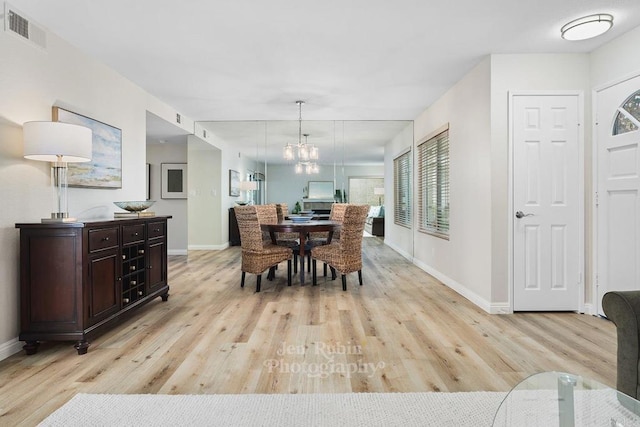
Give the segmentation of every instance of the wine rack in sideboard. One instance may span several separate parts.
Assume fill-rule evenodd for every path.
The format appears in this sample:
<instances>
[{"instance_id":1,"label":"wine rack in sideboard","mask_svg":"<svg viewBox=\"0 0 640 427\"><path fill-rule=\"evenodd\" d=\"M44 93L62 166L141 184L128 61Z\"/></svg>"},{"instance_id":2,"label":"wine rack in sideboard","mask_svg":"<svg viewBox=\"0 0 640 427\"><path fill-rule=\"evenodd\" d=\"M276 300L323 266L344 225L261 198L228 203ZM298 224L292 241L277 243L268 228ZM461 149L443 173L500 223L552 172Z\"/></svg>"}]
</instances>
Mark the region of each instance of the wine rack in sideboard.
<instances>
[{"instance_id":1,"label":"wine rack in sideboard","mask_svg":"<svg viewBox=\"0 0 640 427\"><path fill-rule=\"evenodd\" d=\"M167 280L167 221L170 215L136 219L122 219L56 224L15 224L20 230L20 245L21 331L18 339L25 342L24 348L27 354L36 354L40 341L76 341L75 347L79 355L86 353L91 339L125 318L127 314L157 297L167 302L169 287Z\"/></svg>"}]
</instances>

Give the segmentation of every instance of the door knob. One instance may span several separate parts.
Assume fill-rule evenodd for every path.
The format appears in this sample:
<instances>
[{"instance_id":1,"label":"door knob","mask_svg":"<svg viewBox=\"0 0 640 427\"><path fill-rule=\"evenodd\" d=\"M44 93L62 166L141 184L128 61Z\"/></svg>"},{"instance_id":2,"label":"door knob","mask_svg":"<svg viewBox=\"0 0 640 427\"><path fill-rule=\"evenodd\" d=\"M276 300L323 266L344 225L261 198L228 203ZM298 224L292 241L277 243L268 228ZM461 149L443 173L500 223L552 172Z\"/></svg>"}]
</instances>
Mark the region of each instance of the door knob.
<instances>
[{"instance_id":1,"label":"door knob","mask_svg":"<svg viewBox=\"0 0 640 427\"><path fill-rule=\"evenodd\" d=\"M527 216L532 216L535 214L529 214L531 213L526 214L521 211L517 211L515 214L516 218L520 219Z\"/></svg>"}]
</instances>

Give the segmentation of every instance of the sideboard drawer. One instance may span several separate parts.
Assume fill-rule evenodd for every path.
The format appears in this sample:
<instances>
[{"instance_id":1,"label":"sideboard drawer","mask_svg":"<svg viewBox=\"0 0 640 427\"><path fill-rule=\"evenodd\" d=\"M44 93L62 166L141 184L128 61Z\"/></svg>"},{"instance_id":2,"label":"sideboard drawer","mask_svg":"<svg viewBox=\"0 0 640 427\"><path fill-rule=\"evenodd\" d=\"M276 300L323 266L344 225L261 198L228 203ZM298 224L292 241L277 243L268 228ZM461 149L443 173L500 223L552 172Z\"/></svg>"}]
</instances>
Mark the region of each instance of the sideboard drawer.
<instances>
[{"instance_id":1,"label":"sideboard drawer","mask_svg":"<svg viewBox=\"0 0 640 427\"><path fill-rule=\"evenodd\" d=\"M123 236L123 244L128 244L136 242L145 241L145 224L139 224L137 225L133 225L123 226L122 230Z\"/></svg>"},{"instance_id":2,"label":"sideboard drawer","mask_svg":"<svg viewBox=\"0 0 640 427\"><path fill-rule=\"evenodd\" d=\"M119 245L118 236L118 227L112 228L105 228L93 229L89 230L89 251L91 253L110 248L116 247Z\"/></svg>"},{"instance_id":3,"label":"sideboard drawer","mask_svg":"<svg viewBox=\"0 0 640 427\"><path fill-rule=\"evenodd\" d=\"M166 223L164 222L152 222L147 225L149 226L148 227L149 239L161 237L165 236L165 227Z\"/></svg>"}]
</instances>

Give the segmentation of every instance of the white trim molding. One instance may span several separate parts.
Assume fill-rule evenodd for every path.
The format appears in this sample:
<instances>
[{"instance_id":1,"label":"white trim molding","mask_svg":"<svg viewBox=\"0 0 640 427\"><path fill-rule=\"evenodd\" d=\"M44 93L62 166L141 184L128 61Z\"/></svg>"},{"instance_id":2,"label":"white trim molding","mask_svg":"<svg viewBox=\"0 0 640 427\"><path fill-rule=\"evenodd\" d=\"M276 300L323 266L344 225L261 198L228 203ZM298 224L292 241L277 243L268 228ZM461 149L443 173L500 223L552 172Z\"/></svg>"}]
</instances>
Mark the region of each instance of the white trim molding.
<instances>
[{"instance_id":1,"label":"white trim molding","mask_svg":"<svg viewBox=\"0 0 640 427\"><path fill-rule=\"evenodd\" d=\"M223 250L229 247L229 243L227 241L227 243L220 245L189 245L188 250L191 251L191 250L198 251L202 250L203 251L212 251Z\"/></svg>"},{"instance_id":2,"label":"white trim molding","mask_svg":"<svg viewBox=\"0 0 640 427\"><path fill-rule=\"evenodd\" d=\"M411 253L405 251L393 244L388 242L385 239L384 244L398 253L405 258L410 262L414 263L414 259Z\"/></svg>"},{"instance_id":3,"label":"white trim molding","mask_svg":"<svg viewBox=\"0 0 640 427\"><path fill-rule=\"evenodd\" d=\"M183 249L171 249L167 250L167 256L180 255L187 255L188 253L188 251Z\"/></svg>"},{"instance_id":4,"label":"white trim molding","mask_svg":"<svg viewBox=\"0 0 640 427\"><path fill-rule=\"evenodd\" d=\"M19 338L15 338L7 342L0 344L0 360L3 360L21 351L22 349L22 343L17 339Z\"/></svg>"},{"instance_id":5,"label":"white trim molding","mask_svg":"<svg viewBox=\"0 0 640 427\"><path fill-rule=\"evenodd\" d=\"M493 303L483 298L463 285L424 263L418 260L414 260L413 264L418 267L438 280L442 283L490 314L510 314L513 312L509 302L499 303Z\"/></svg>"}]
</instances>

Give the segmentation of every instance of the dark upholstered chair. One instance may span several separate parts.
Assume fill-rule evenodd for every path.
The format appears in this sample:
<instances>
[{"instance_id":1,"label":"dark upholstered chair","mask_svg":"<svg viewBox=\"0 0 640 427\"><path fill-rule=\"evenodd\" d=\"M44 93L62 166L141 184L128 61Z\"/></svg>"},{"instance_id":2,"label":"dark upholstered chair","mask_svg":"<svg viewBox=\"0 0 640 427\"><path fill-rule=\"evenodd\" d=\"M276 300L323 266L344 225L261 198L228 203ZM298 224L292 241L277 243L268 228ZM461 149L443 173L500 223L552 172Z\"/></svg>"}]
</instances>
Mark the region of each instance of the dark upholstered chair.
<instances>
[{"instance_id":1,"label":"dark upholstered chair","mask_svg":"<svg viewBox=\"0 0 640 427\"><path fill-rule=\"evenodd\" d=\"M602 306L607 317L616 325L618 346L617 351L617 389L636 400L640 395L640 291L612 291L605 294L602 301Z\"/></svg>"}]
</instances>

